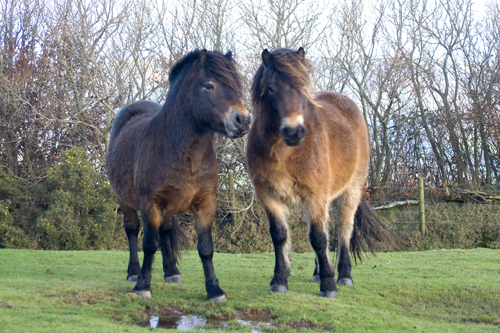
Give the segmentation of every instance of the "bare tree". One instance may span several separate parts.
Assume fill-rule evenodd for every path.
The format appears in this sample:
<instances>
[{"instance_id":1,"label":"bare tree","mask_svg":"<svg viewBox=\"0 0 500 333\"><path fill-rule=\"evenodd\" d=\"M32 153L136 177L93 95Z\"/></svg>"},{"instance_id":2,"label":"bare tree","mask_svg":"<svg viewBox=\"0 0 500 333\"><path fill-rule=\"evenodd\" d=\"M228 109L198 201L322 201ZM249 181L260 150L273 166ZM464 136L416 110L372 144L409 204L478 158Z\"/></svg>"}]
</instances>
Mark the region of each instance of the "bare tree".
<instances>
[{"instance_id":1,"label":"bare tree","mask_svg":"<svg viewBox=\"0 0 500 333\"><path fill-rule=\"evenodd\" d=\"M443 153L442 141L438 140L438 136L431 126L429 119L429 107L427 103L428 96L422 81L428 67L427 50L430 44L429 37L424 34L423 27L429 21L432 16L432 10L428 8L428 4L426 0L409 3L404 1L398 1L393 21L397 25L402 27L402 33L404 36L404 41L399 45L401 57L405 62L416 103L415 110L418 113L424 133L433 153L437 166L438 172L435 178L436 183L440 181L442 186L447 186L448 180L448 175L445 165L445 160Z\"/></svg>"},{"instance_id":2,"label":"bare tree","mask_svg":"<svg viewBox=\"0 0 500 333\"><path fill-rule=\"evenodd\" d=\"M483 21L476 24L474 29L475 33L462 41L461 46L466 65L465 70L460 74L460 79L467 98L466 104L470 113L470 119L473 124L473 153L473 160L472 181L476 186L482 181L480 176L482 167L484 164L483 175L483 181L487 184L491 184L493 172L498 180L498 172L493 159L494 154L498 151L498 146L494 139L496 130L500 124L498 114L498 87L500 83L500 44L497 37L500 32L500 12L499 5L492 3Z\"/></svg>"},{"instance_id":3,"label":"bare tree","mask_svg":"<svg viewBox=\"0 0 500 333\"><path fill-rule=\"evenodd\" d=\"M393 113L401 109L404 70L398 52L398 48L387 43L382 45L384 34L389 34L386 25L386 4L381 4L373 8L372 15L365 13L363 3L355 1L347 1L342 3L337 7L333 18L335 30L340 37L336 43L325 40L325 45L333 47L334 49L324 48L326 54L334 54L335 61L341 76L342 83L340 91L349 90L355 94L367 122L370 126L373 147L371 157L371 174L370 178L372 186L379 186L384 167L386 168L384 181L388 181L388 176L391 172L391 143L389 139L389 127L391 123ZM331 73L329 77L335 77Z\"/></svg>"},{"instance_id":4,"label":"bare tree","mask_svg":"<svg viewBox=\"0 0 500 333\"><path fill-rule=\"evenodd\" d=\"M457 168L457 176L458 184L463 185L467 183L467 170L472 164L470 157L470 150L463 123L461 121L463 117L462 110L459 106L459 79L458 74L461 70L460 66L459 51L461 41L470 33L471 19L471 9L472 3L468 0L447 0L440 2L432 18L423 26L424 32L430 39L433 47L429 47L427 51L431 66L424 74L425 83L444 121L443 125L447 130L452 150L452 159Z\"/></svg>"},{"instance_id":5,"label":"bare tree","mask_svg":"<svg viewBox=\"0 0 500 333\"><path fill-rule=\"evenodd\" d=\"M31 112L31 106L22 101L28 99L34 104L40 99L37 78L37 50L40 25L44 10L43 3L36 1L28 3L21 1L1 1L0 6L1 15L0 24L1 33L0 48L0 157L2 166L8 168L14 175L33 180L51 164L49 153L51 145L40 139L39 135L41 128L39 118Z\"/></svg>"},{"instance_id":6,"label":"bare tree","mask_svg":"<svg viewBox=\"0 0 500 333\"><path fill-rule=\"evenodd\" d=\"M0 54L0 162L15 174L25 179L43 179L46 170L56 162L61 151L72 146L80 146L93 155L95 167L101 166L105 158L111 124L117 112L125 105L140 99L163 102L168 88L168 74L171 67L182 55L196 48L207 48L234 52L248 88L264 48L305 47L307 54L315 63L313 76L319 88L343 92L355 100L362 109L370 129L372 146L370 185L410 181L418 175L425 175L439 186L494 184L499 178L500 121L499 116L500 24L498 3L491 3L485 19L475 25L471 0L452 0L378 1L368 4L359 1L347 0L332 4L302 0L257 0L232 2L228 0L135 2L110 0L87 1L77 0L44 2L12 0L0 2L1 27ZM221 193L227 198L242 198L242 207L250 206L252 189L246 177L244 154L245 139L228 141L221 138L218 142L221 171ZM233 186L228 185L231 173Z\"/></svg>"},{"instance_id":7,"label":"bare tree","mask_svg":"<svg viewBox=\"0 0 500 333\"><path fill-rule=\"evenodd\" d=\"M256 0L252 1L242 1L239 3L244 21L248 26L252 41L247 45L250 49L254 48L261 50L268 48L276 49L284 47L291 48L298 48L300 45L307 49L311 45L318 40L324 28L321 21L322 15L326 8L326 5L304 0L285 0L281 1L269 0Z\"/></svg>"}]
</instances>

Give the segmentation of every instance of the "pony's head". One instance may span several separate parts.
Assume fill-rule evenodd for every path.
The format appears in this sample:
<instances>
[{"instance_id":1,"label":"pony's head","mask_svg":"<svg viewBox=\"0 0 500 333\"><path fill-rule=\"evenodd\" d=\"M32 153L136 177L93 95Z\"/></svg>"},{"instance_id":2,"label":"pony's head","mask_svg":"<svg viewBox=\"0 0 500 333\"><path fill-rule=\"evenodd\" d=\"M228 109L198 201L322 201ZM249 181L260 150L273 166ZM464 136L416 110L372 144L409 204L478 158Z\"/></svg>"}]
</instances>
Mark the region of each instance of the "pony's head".
<instances>
[{"instance_id":1,"label":"pony's head","mask_svg":"<svg viewBox=\"0 0 500 333\"><path fill-rule=\"evenodd\" d=\"M258 111L267 113L268 121L273 122L272 127L279 130L285 142L289 146L297 146L302 143L307 133L307 129L304 122L304 114L307 102L311 100L309 93L311 82L309 73L312 67L310 62L305 57L305 50L301 47L296 51L285 49L280 49L270 52L266 49L261 53L262 62L254 78L252 86L252 100Z\"/></svg>"},{"instance_id":2,"label":"pony's head","mask_svg":"<svg viewBox=\"0 0 500 333\"><path fill-rule=\"evenodd\" d=\"M183 107L187 107L195 123L200 130L210 129L220 133L230 138L236 138L245 135L249 130L251 118L249 113L243 105L243 94L242 81L230 51L224 55L215 51L208 51L204 49L190 52L177 63L172 69L169 76L170 86L167 102L171 99L175 100Z\"/></svg>"}]
</instances>

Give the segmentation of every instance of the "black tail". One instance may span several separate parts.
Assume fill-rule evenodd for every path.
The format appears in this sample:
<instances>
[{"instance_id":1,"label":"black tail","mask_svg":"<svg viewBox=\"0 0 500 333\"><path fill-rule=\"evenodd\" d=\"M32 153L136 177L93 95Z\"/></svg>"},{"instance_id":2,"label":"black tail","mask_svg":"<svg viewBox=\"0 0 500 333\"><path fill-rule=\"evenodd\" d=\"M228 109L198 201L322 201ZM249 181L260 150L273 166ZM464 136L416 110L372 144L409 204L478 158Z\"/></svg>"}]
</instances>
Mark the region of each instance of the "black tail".
<instances>
[{"instance_id":1,"label":"black tail","mask_svg":"<svg viewBox=\"0 0 500 333\"><path fill-rule=\"evenodd\" d=\"M185 233L177 220L173 215L172 220L172 226L170 234L170 243L172 252L175 256L176 260L180 258L182 250L189 249L191 245L191 243L189 239Z\"/></svg>"},{"instance_id":2,"label":"black tail","mask_svg":"<svg viewBox=\"0 0 500 333\"><path fill-rule=\"evenodd\" d=\"M362 253L366 253L368 249L374 255L375 245L374 240L391 243L392 245L397 246L391 237L392 236L397 237L394 233L385 226L377 217L363 198L360 202L354 218L354 228L350 242L350 250L356 263L358 258L362 262Z\"/></svg>"}]
</instances>

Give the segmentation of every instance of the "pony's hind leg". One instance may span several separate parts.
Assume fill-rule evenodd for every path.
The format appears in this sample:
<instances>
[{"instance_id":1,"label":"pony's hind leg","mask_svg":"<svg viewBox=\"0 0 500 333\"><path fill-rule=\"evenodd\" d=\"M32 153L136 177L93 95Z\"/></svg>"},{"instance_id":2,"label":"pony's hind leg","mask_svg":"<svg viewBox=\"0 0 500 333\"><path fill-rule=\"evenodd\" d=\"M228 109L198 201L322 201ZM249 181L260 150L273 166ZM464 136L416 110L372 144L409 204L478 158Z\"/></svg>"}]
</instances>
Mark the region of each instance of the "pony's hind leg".
<instances>
[{"instance_id":1,"label":"pony's hind leg","mask_svg":"<svg viewBox=\"0 0 500 333\"><path fill-rule=\"evenodd\" d=\"M337 200L338 210L337 219L336 219L338 234L337 262L338 274L338 284L343 285L353 285L353 280L351 274L351 262L349 252L350 242L354 227L354 217L362 195L361 187L353 186L347 189Z\"/></svg>"},{"instance_id":2,"label":"pony's hind leg","mask_svg":"<svg viewBox=\"0 0 500 333\"><path fill-rule=\"evenodd\" d=\"M306 206L307 212L307 216L309 227L309 236L311 244L316 254L316 266L313 281L317 281L319 277L320 287L320 296L330 298L336 298L336 292L337 290L334 278L334 270L329 257L328 234L328 216L327 203L322 204L318 204L318 201L308 202ZM315 278L317 273L318 278Z\"/></svg>"},{"instance_id":3,"label":"pony's hind leg","mask_svg":"<svg viewBox=\"0 0 500 333\"><path fill-rule=\"evenodd\" d=\"M182 283L180 272L177 267L177 260L176 255L174 252L172 241L175 241L172 236L173 229L174 217L165 217L159 229L160 241L160 246L162 254L164 276L165 282L172 283Z\"/></svg>"},{"instance_id":4,"label":"pony's hind leg","mask_svg":"<svg viewBox=\"0 0 500 333\"><path fill-rule=\"evenodd\" d=\"M140 230L140 224L138 216L136 210L130 207L121 205L123 206L120 207L124 215L124 226L128 240L129 244L129 262L127 272L127 280L136 282L141 269L137 251L139 228Z\"/></svg>"},{"instance_id":5,"label":"pony's hind leg","mask_svg":"<svg viewBox=\"0 0 500 333\"><path fill-rule=\"evenodd\" d=\"M171 218L167 216L165 217L159 230L160 234L160 247L162 252L164 276L165 282L170 283L182 283L181 275L177 267L178 257L180 253L181 247L183 244L187 243L187 238L180 226L176 218L172 216Z\"/></svg>"},{"instance_id":6,"label":"pony's hind leg","mask_svg":"<svg viewBox=\"0 0 500 333\"><path fill-rule=\"evenodd\" d=\"M153 202L149 202L147 203L141 203L141 213L144 227L143 248L144 258L142 267L136 284L133 289L133 292L144 298L151 298L151 274L154 257L159 245L159 229L162 218L158 206Z\"/></svg>"}]
</instances>

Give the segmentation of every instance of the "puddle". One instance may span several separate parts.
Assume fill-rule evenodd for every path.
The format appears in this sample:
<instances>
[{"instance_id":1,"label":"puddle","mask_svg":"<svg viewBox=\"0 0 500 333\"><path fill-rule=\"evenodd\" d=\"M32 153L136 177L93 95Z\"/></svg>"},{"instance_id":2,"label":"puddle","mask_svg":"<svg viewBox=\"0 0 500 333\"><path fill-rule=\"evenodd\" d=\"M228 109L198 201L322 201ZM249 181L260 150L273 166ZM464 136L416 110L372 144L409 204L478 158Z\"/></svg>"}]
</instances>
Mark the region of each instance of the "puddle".
<instances>
[{"instance_id":1,"label":"puddle","mask_svg":"<svg viewBox=\"0 0 500 333\"><path fill-rule=\"evenodd\" d=\"M264 331L269 328L273 326L272 325L270 322L262 323L264 322L249 321L240 319L237 319L237 322L240 323L241 326L246 326L250 325L251 327L251 332L254 333L259 333ZM225 324L228 326L224 326L226 327L230 326L229 325L230 324Z\"/></svg>"},{"instance_id":2,"label":"puddle","mask_svg":"<svg viewBox=\"0 0 500 333\"><path fill-rule=\"evenodd\" d=\"M207 320L205 318L197 316L188 316L184 315L178 316L179 315L171 316L160 316L152 315L149 320L149 328L163 328L167 329L188 330L193 330L199 326L204 326L207 324Z\"/></svg>"},{"instance_id":3,"label":"puddle","mask_svg":"<svg viewBox=\"0 0 500 333\"><path fill-rule=\"evenodd\" d=\"M222 318L205 318L200 316L192 315L192 316L183 314L181 310L177 308L168 307L164 307L154 311L147 311L151 313L147 318L147 321L138 324L142 327L149 327L152 329L161 328L169 329L184 330L224 328L230 327L230 321L235 320L242 326L251 326L251 333L258 333L267 331L273 325L269 322L271 314L267 311L256 311L248 313L241 311L232 316L226 316Z\"/></svg>"}]
</instances>

